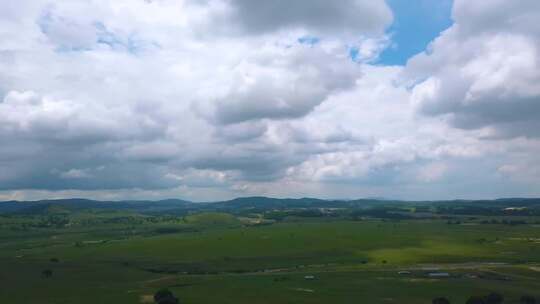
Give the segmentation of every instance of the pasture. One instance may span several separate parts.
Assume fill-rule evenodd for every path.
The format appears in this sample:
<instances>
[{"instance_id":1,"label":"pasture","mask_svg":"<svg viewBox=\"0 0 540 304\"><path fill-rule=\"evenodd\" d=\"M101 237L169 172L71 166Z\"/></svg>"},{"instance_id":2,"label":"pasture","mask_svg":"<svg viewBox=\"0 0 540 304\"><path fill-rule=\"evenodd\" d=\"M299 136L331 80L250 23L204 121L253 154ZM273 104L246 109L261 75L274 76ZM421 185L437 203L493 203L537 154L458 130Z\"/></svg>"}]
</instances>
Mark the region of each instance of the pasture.
<instances>
[{"instance_id":1,"label":"pasture","mask_svg":"<svg viewBox=\"0 0 540 304\"><path fill-rule=\"evenodd\" d=\"M150 303L151 295L158 289L166 287L173 291L183 303L427 303L437 296L444 296L456 303L464 303L468 296L495 291L505 295L508 303L517 303L520 295L537 293L540 288L540 240L540 228L535 225L480 225L476 223L449 224L442 220L405 220L401 221L326 219L295 220L260 226L243 225L235 216L215 213L190 216L176 223L128 225L122 223L57 229L53 228L25 231L2 230L0 249L0 303ZM428 275L434 272L446 272L450 277L433 278ZM41 272L46 269L53 271L51 277L44 277ZM307 281L306 276L315 277Z\"/></svg>"}]
</instances>

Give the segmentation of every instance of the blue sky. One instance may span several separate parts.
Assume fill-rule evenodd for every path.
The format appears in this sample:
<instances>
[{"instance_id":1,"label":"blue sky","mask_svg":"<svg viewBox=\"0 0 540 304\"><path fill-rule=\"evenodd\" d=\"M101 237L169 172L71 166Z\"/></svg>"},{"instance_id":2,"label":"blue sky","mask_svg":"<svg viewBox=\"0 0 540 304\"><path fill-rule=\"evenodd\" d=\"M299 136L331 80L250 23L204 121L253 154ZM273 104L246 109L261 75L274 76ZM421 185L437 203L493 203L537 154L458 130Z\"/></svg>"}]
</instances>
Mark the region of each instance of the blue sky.
<instances>
[{"instance_id":1,"label":"blue sky","mask_svg":"<svg viewBox=\"0 0 540 304\"><path fill-rule=\"evenodd\" d=\"M387 31L391 35L392 45L381 54L378 63L386 65L404 65L410 57L425 50L429 43L443 31L452 25L451 13L452 5L452 0L386 0L394 13L394 22Z\"/></svg>"}]
</instances>

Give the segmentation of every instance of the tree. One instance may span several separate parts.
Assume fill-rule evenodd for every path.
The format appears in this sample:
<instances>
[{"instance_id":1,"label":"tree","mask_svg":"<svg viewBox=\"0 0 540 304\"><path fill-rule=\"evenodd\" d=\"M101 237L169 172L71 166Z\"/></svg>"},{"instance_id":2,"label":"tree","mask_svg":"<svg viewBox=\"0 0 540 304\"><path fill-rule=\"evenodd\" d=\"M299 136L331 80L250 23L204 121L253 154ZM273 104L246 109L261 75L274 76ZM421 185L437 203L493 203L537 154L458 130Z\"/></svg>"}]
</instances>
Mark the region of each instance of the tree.
<instances>
[{"instance_id":1,"label":"tree","mask_svg":"<svg viewBox=\"0 0 540 304\"><path fill-rule=\"evenodd\" d=\"M537 303L535 297L526 295L520 298L520 303L523 304L535 304Z\"/></svg>"},{"instance_id":2,"label":"tree","mask_svg":"<svg viewBox=\"0 0 540 304\"><path fill-rule=\"evenodd\" d=\"M162 300L156 303L160 304L177 304L179 303L177 298L173 297L169 297Z\"/></svg>"},{"instance_id":3,"label":"tree","mask_svg":"<svg viewBox=\"0 0 540 304\"><path fill-rule=\"evenodd\" d=\"M174 297L173 293L168 289L166 288L165 288L158 290L154 295L154 300L155 302L159 302L165 298Z\"/></svg>"},{"instance_id":4,"label":"tree","mask_svg":"<svg viewBox=\"0 0 540 304\"><path fill-rule=\"evenodd\" d=\"M467 300L466 304L486 304L485 300L484 302L484 297L476 296L472 296Z\"/></svg>"},{"instance_id":5,"label":"tree","mask_svg":"<svg viewBox=\"0 0 540 304\"><path fill-rule=\"evenodd\" d=\"M450 304L450 301L447 299L443 297L437 297L439 298L435 298L432 300L432 304Z\"/></svg>"},{"instance_id":6,"label":"tree","mask_svg":"<svg viewBox=\"0 0 540 304\"><path fill-rule=\"evenodd\" d=\"M154 294L154 299L155 303L160 304L178 304L179 302L178 300L171 291L166 288L165 288L158 291Z\"/></svg>"},{"instance_id":7,"label":"tree","mask_svg":"<svg viewBox=\"0 0 540 304\"><path fill-rule=\"evenodd\" d=\"M489 293L485 298L485 303L488 304L499 304L503 303L504 299L505 298L501 295L497 293Z\"/></svg>"}]
</instances>

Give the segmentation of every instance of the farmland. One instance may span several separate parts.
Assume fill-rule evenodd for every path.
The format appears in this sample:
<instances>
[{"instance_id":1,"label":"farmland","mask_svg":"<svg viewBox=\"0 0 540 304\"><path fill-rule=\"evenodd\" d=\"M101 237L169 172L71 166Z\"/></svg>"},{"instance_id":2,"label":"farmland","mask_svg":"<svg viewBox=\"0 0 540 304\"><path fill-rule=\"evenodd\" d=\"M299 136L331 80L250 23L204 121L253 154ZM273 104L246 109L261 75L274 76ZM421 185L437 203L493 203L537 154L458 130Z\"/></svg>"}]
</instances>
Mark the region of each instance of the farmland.
<instances>
[{"instance_id":1,"label":"farmland","mask_svg":"<svg viewBox=\"0 0 540 304\"><path fill-rule=\"evenodd\" d=\"M298 207L290 202L278 207L268 204L235 206L199 205L170 210L150 211L125 208L74 207L68 203L49 203L47 207L0 214L0 303L153 303L152 296L157 289L168 288L184 303L431 303L432 298L444 296L454 303L464 303L469 296L496 292L505 296L505 303L518 303L522 295L540 296L540 227L535 204L527 207L528 212L503 214L499 210L508 210L506 205L491 204L480 211L476 208L436 209L441 203L381 203L377 206L340 208Z\"/></svg>"}]
</instances>

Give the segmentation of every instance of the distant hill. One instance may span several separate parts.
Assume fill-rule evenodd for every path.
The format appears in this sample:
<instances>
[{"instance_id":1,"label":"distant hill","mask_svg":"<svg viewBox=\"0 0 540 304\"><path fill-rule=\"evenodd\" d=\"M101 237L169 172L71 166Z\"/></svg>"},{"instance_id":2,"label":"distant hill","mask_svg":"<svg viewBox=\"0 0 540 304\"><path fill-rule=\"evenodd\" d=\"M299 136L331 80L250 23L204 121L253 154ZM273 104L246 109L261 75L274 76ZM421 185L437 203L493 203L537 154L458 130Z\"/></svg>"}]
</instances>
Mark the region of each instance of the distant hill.
<instances>
[{"instance_id":1,"label":"distant hill","mask_svg":"<svg viewBox=\"0 0 540 304\"><path fill-rule=\"evenodd\" d=\"M155 201L146 200L102 201L74 198L70 199L65 199L30 201L8 201L0 202L0 214L14 213L19 214L63 214L91 209L127 210L142 213L161 213L186 212L190 210L198 210L219 211L249 209L267 209L306 208L369 208L383 206L397 206L405 204L423 205L428 204L436 204L440 206L498 207L540 207L540 198L506 198L491 200L453 200L431 201L406 201L379 199L331 200L312 198L300 198L296 199L286 198L275 198L259 196L244 197L223 201L198 203L177 199L170 199Z\"/></svg>"},{"instance_id":2,"label":"distant hill","mask_svg":"<svg viewBox=\"0 0 540 304\"><path fill-rule=\"evenodd\" d=\"M14 201L0 202L0 213L18 213L33 214L56 213L66 213L90 209L131 210L141 212L162 212L168 210L183 209L195 203L177 199L172 199L156 201L100 201L74 198L74 199L41 200L39 201Z\"/></svg>"},{"instance_id":3,"label":"distant hill","mask_svg":"<svg viewBox=\"0 0 540 304\"><path fill-rule=\"evenodd\" d=\"M404 201L396 201L373 199L341 200L328 200L313 198L300 198L296 199L286 198L282 199L265 197L244 197L231 200L213 203L213 207L228 209L239 208L259 208L263 207L267 209L270 208L280 209L285 208L348 208L359 207L357 208L385 205L390 205L404 203Z\"/></svg>"},{"instance_id":4,"label":"distant hill","mask_svg":"<svg viewBox=\"0 0 540 304\"><path fill-rule=\"evenodd\" d=\"M334 201L331 201L313 198L287 199L283 199L264 197L243 197L225 201L213 203L213 207L230 208L251 208L264 207L269 208L276 207L274 208L297 207L297 208L304 207L320 207L327 206Z\"/></svg>"}]
</instances>

